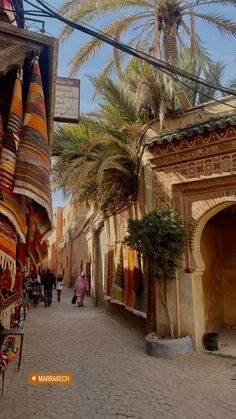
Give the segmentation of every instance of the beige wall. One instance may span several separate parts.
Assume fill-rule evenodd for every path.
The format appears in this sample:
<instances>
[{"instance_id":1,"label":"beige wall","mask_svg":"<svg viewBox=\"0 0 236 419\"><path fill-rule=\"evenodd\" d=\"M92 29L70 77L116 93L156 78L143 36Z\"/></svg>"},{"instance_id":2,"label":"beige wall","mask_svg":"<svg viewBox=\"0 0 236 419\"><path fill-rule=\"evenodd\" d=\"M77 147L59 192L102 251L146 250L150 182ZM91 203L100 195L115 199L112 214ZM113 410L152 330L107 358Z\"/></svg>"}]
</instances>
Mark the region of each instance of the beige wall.
<instances>
[{"instance_id":1,"label":"beige wall","mask_svg":"<svg viewBox=\"0 0 236 419\"><path fill-rule=\"evenodd\" d=\"M75 206L70 202L64 207L58 207L54 215L54 230L49 239L50 245L50 254L49 267L51 268L55 275L63 274L65 283L68 287L73 286L76 278L80 272L81 261L86 265L90 260L88 252L88 247L82 227L86 219L87 209L85 205Z\"/></svg>"}]
</instances>

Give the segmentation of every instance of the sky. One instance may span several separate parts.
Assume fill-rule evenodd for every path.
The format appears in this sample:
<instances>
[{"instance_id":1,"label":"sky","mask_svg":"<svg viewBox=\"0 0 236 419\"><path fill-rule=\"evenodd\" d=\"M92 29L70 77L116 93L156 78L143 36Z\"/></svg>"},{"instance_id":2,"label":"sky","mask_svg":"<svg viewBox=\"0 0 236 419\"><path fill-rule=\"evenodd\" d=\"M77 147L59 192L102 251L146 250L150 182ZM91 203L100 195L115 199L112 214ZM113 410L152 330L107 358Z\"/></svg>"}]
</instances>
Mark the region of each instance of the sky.
<instances>
[{"instance_id":1,"label":"sky","mask_svg":"<svg viewBox=\"0 0 236 419\"><path fill-rule=\"evenodd\" d=\"M199 24L199 33L203 41L209 52L215 60L222 60L226 63L225 80L225 84L234 76L236 76L236 38L225 36L221 36L217 30L206 24ZM84 67L80 71L77 75L81 82L80 105L80 113L95 111L97 104L92 98L93 87L86 76L98 73L103 66L111 51L111 47L105 44L100 52ZM68 76L70 70L68 64L75 53L90 37L78 31L74 31L71 37L62 44L59 43L58 76ZM46 19L42 18L45 22L46 35L57 37L63 24L53 19ZM218 14L222 14L226 17L232 19L235 15L236 22L236 9L229 6L225 7L219 6L215 6L208 9ZM53 194L53 204L54 208L66 203L61 192L57 192ZM110 20L110 16L93 22L92 25L95 27L100 28ZM47 0L48 5L58 8L63 2L63 0ZM29 27L30 30L37 31L38 24ZM36 0L31 0L34 4Z\"/></svg>"}]
</instances>

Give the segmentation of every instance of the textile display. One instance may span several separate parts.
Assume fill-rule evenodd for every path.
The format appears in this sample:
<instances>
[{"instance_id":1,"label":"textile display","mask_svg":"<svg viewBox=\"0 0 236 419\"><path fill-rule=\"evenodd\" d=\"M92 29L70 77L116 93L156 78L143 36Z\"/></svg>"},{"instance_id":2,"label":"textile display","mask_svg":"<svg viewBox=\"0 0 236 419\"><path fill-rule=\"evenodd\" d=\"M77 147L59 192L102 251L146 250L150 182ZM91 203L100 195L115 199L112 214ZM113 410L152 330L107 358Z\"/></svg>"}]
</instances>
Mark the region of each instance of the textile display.
<instances>
[{"instance_id":1,"label":"textile display","mask_svg":"<svg viewBox=\"0 0 236 419\"><path fill-rule=\"evenodd\" d=\"M17 249L17 259L18 263L21 268L25 268L24 267L26 263L26 243L19 239Z\"/></svg>"},{"instance_id":2,"label":"textile display","mask_svg":"<svg viewBox=\"0 0 236 419\"><path fill-rule=\"evenodd\" d=\"M22 89L21 82L17 77L16 79L13 92L13 96L6 131L3 137L2 142L1 162L0 169L0 179L1 189L9 192L13 192L16 162L19 146L20 141L22 133L22 121L23 117L22 100Z\"/></svg>"},{"instance_id":3,"label":"textile display","mask_svg":"<svg viewBox=\"0 0 236 419\"><path fill-rule=\"evenodd\" d=\"M15 176L14 192L27 196L42 206L46 210L48 219L52 226L52 209L50 179L50 167L49 148L47 132L47 125L45 104L39 65L37 57L34 61L32 74L26 106L26 111L23 124L23 132L16 165Z\"/></svg>"},{"instance_id":4,"label":"textile display","mask_svg":"<svg viewBox=\"0 0 236 419\"><path fill-rule=\"evenodd\" d=\"M27 221L28 227L26 241L26 252L35 266L37 266L38 260L38 255L36 251L36 225L34 220L32 216L32 212L30 209L27 215Z\"/></svg>"},{"instance_id":5,"label":"textile display","mask_svg":"<svg viewBox=\"0 0 236 419\"><path fill-rule=\"evenodd\" d=\"M42 241L42 236L39 230L38 231L38 227L36 224L35 239L35 249L37 253L39 261L42 262L47 257L48 249L47 243L44 239L44 241Z\"/></svg>"},{"instance_id":6,"label":"textile display","mask_svg":"<svg viewBox=\"0 0 236 419\"><path fill-rule=\"evenodd\" d=\"M32 216L42 237L42 238L46 238L50 232L51 230L51 224L47 216L46 210L38 204L37 203L33 201L31 204L32 214Z\"/></svg>"},{"instance_id":7,"label":"textile display","mask_svg":"<svg viewBox=\"0 0 236 419\"><path fill-rule=\"evenodd\" d=\"M122 245L121 243L117 243L115 248L114 255L114 271L115 269L114 276L114 281L115 285L122 289L124 288L124 284L123 267Z\"/></svg>"},{"instance_id":8,"label":"textile display","mask_svg":"<svg viewBox=\"0 0 236 419\"><path fill-rule=\"evenodd\" d=\"M134 264L133 283L133 290L136 296L141 295L143 290L143 280L141 267L140 258L140 254L138 251L134 251Z\"/></svg>"},{"instance_id":9,"label":"textile display","mask_svg":"<svg viewBox=\"0 0 236 419\"><path fill-rule=\"evenodd\" d=\"M14 227L6 217L0 214L0 263L3 269L9 268L12 278L16 277L15 276L16 270L16 259L17 239L17 235L16 231ZM13 285L14 287L14 282Z\"/></svg>"},{"instance_id":10,"label":"textile display","mask_svg":"<svg viewBox=\"0 0 236 419\"><path fill-rule=\"evenodd\" d=\"M22 288L22 283L23 277L20 267L17 267L16 271L15 280L14 286L12 291L15 292L17 292L21 290Z\"/></svg>"},{"instance_id":11,"label":"textile display","mask_svg":"<svg viewBox=\"0 0 236 419\"><path fill-rule=\"evenodd\" d=\"M136 298L135 294L133 290L134 278L134 251L130 248L127 246L123 246L123 256L124 278L124 284L123 303L126 305L130 307L134 307Z\"/></svg>"},{"instance_id":12,"label":"textile display","mask_svg":"<svg viewBox=\"0 0 236 419\"><path fill-rule=\"evenodd\" d=\"M16 194L7 192L2 189L2 196L0 199L0 213L7 217L14 226L22 241L25 242L26 238L26 197Z\"/></svg>"},{"instance_id":13,"label":"textile display","mask_svg":"<svg viewBox=\"0 0 236 419\"><path fill-rule=\"evenodd\" d=\"M112 300L119 302L121 302L123 298L124 277L123 274L123 265L122 248L122 244L118 242L115 246L113 254L113 264L114 268L113 270L112 287Z\"/></svg>"},{"instance_id":14,"label":"textile display","mask_svg":"<svg viewBox=\"0 0 236 419\"><path fill-rule=\"evenodd\" d=\"M114 244L110 244L107 248L105 260L105 281L106 287L104 290L104 294L110 296L111 298L112 294L112 284L114 268L114 256L115 246Z\"/></svg>"}]
</instances>

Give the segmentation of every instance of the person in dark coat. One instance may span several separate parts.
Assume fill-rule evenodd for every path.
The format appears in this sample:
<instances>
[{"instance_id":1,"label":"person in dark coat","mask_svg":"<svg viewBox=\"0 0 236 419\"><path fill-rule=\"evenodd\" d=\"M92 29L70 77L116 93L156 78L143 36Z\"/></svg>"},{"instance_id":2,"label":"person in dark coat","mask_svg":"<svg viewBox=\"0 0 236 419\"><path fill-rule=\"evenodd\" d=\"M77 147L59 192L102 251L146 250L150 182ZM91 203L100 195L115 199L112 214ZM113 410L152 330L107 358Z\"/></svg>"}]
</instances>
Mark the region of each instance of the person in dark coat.
<instances>
[{"instance_id":1,"label":"person in dark coat","mask_svg":"<svg viewBox=\"0 0 236 419\"><path fill-rule=\"evenodd\" d=\"M51 269L47 269L46 273L42 278L41 280L44 287L44 297L45 307L47 307L51 305L52 301L52 289L55 288L55 278L53 274L50 270Z\"/></svg>"}]
</instances>

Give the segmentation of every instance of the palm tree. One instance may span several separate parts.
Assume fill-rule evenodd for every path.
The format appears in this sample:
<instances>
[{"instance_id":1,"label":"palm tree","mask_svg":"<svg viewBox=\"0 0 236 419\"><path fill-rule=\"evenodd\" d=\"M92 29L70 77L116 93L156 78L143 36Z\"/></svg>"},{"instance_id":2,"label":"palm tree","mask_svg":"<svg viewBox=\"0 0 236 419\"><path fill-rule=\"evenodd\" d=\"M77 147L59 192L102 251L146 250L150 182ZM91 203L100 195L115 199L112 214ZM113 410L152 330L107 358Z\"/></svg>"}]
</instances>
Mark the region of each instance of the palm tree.
<instances>
[{"instance_id":1,"label":"palm tree","mask_svg":"<svg viewBox=\"0 0 236 419\"><path fill-rule=\"evenodd\" d=\"M219 98L219 91L217 91L213 88L209 87L208 88L197 83L192 81L188 81L179 77L174 82L175 91L179 91L183 90L192 106L195 106L207 102L211 99ZM198 60L192 72L196 77L201 77L215 85L222 86L223 76L224 78L225 66L222 61L217 62L211 61L206 62L203 58L203 60ZM183 47L180 53L178 61L177 66L188 72L190 59L191 52L189 47Z\"/></svg>"},{"instance_id":2,"label":"palm tree","mask_svg":"<svg viewBox=\"0 0 236 419\"><path fill-rule=\"evenodd\" d=\"M55 130L53 155L55 162L53 172L54 183L58 188L63 188L66 196L72 196L76 200L87 202L95 202L98 208L106 214L116 212L135 201L137 195L139 166L142 153L142 137L145 131L145 122L157 117L161 106L164 114L172 111L170 102L167 106L161 105L160 94L163 90L154 74L155 70L151 68L140 68L140 64L133 63L133 70L129 69L122 76L122 81L113 82L108 76L90 78L100 98L99 112L90 115L83 115L78 126L57 126ZM135 76L134 71L135 64L137 66ZM136 94L138 85L140 94ZM141 95L142 88L146 93ZM140 106L140 95L141 99L142 106ZM163 97L169 97L166 93ZM174 102L172 106L178 106Z\"/></svg>"},{"instance_id":3,"label":"palm tree","mask_svg":"<svg viewBox=\"0 0 236 419\"><path fill-rule=\"evenodd\" d=\"M195 1L179 0L96 0L69 0L61 6L60 11L63 15L73 20L89 24L93 23L100 17L115 16L102 30L107 34L117 39L127 38L128 34L134 34L127 44L142 51L175 63L178 57L178 50L188 41L191 51L190 69L194 69L198 56L206 56L196 24L199 19L218 29L221 33L236 36L236 23L216 12L218 6L236 8L236 0L199 0ZM70 62L71 71L74 75L102 46L103 42L92 37L79 50ZM114 60L109 60L105 67L105 71L112 71L114 64L119 71L124 55L114 50ZM65 26L61 34L61 40L65 40L71 35L73 28ZM206 7L211 8L212 12L206 11Z\"/></svg>"}]
</instances>

